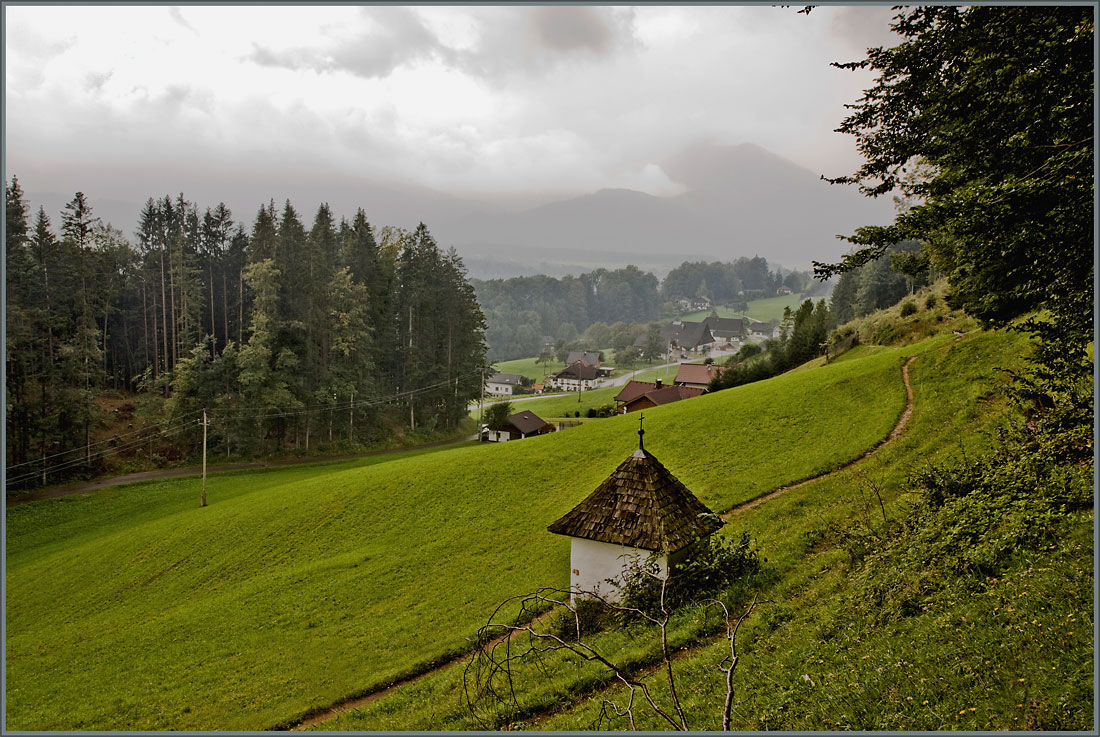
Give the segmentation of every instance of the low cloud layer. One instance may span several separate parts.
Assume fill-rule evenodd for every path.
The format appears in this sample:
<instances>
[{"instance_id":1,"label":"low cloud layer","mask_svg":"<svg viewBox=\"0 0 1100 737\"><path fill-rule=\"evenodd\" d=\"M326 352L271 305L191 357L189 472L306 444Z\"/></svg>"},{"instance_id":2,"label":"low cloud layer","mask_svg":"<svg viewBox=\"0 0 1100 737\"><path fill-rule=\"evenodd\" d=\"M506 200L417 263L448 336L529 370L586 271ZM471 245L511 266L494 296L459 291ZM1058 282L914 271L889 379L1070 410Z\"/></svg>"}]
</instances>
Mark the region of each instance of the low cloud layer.
<instances>
[{"instance_id":1,"label":"low cloud layer","mask_svg":"<svg viewBox=\"0 0 1100 737\"><path fill-rule=\"evenodd\" d=\"M664 167L694 142L756 144L820 173L843 174L859 164L851 139L832 132L870 77L829 68L829 62L849 60L861 49L890 40L887 9L820 7L807 16L779 7L639 7L541 6L527 7L19 7L7 8L5 117L8 167L30 190L99 192L106 197L145 198L209 174L211 191L223 189L227 171L279 193L302 180L405 182L470 197L527 197L621 187L667 196L692 186Z\"/></svg>"}]
</instances>

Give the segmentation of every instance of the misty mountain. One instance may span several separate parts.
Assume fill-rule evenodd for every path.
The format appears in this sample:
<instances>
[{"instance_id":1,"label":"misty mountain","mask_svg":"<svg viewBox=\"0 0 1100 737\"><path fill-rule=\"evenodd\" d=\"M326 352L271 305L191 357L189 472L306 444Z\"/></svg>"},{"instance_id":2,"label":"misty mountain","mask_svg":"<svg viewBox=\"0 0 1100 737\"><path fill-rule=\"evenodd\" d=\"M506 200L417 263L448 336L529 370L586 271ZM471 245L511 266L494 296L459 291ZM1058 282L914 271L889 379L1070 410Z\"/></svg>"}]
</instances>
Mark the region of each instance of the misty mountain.
<instances>
[{"instance_id":1,"label":"misty mountain","mask_svg":"<svg viewBox=\"0 0 1100 737\"><path fill-rule=\"evenodd\" d=\"M751 144L728 146L699 143L660 163L669 178L686 188L682 195L661 197L626 189L607 189L516 210L496 201L467 199L414 184L384 184L355 177L298 178L292 185L235 172L212 184L193 177L179 181L174 190L204 208L224 201L237 219L249 228L260 206L273 198L279 208L289 198L307 228L319 203L328 202L336 216L351 217L362 206L374 226L395 225L411 229L423 220L443 248L454 246L466 259L472 275L483 278L544 273L558 275L634 263L662 274L684 260L728 260L757 254L788 268L807 268L811 260L834 260L849 249L834 236L848 233L861 224L885 224L893 220L891 201L863 198L854 188L828 185L816 173ZM107 199L86 191L95 214L132 237L144 200ZM60 227L60 213L73 194L27 192L32 218L41 204L56 228ZM146 196L164 197L164 191Z\"/></svg>"},{"instance_id":2,"label":"misty mountain","mask_svg":"<svg viewBox=\"0 0 1100 737\"><path fill-rule=\"evenodd\" d=\"M699 144L661 164L668 176L688 188L685 193L671 197L658 197L630 190L603 190L514 213L474 213L454 223L443 222L438 233L461 251L474 253L486 245L512 245L545 254L562 247L627 254L635 262L659 255L696 254L721 261L757 254L790 268L806 268L812 260L836 259L849 248L834 236L851 233L856 226L891 222L892 202L862 198L854 188L829 185L812 172L754 145L723 146Z\"/></svg>"}]
</instances>

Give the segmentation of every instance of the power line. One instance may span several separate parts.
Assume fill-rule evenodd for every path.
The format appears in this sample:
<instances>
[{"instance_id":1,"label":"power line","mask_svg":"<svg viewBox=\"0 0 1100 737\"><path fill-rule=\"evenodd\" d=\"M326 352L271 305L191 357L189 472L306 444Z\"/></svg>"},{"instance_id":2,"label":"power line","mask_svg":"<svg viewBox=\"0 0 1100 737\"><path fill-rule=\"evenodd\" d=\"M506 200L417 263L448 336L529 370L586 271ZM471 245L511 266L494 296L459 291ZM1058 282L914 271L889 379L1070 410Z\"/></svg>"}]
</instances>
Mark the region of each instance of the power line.
<instances>
[{"instance_id":1,"label":"power line","mask_svg":"<svg viewBox=\"0 0 1100 737\"><path fill-rule=\"evenodd\" d=\"M429 392L480 374L480 369L427 386L396 393L390 396L350 402L336 405L321 405L290 411L249 415L221 415L214 418L218 420L271 419L296 416L313 412L336 411L358 407L374 406ZM197 420L185 420L180 422L172 422L156 433L74 459L24 473L7 479L8 483L14 484L84 464L92 460L97 460L152 441L177 435L194 426ZM94 446L84 446L45 457L51 458L88 449ZM42 458L7 467L10 469L42 462ZM186 418L201 414L204 410L197 410L180 416ZM120 436L95 443L99 445L116 441ZM143 428L126 434L131 435L151 429Z\"/></svg>"},{"instance_id":2,"label":"power line","mask_svg":"<svg viewBox=\"0 0 1100 737\"><path fill-rule=\"evenodd\" d=\"M32 460L16 464L5 467L9 470L24 466L41 463L42 461L71 453L84 451L85 449L117 441L118 439L145 432L152 430L156 432L155 426L173 422L169 420L159 422L155 422L150 426L143 427L126 433L118 434L110 438L86 445L63 451ZM201 414L202 410L199 410L181 415L180 417L186 417Z\"/></svg>"}]
</instances>

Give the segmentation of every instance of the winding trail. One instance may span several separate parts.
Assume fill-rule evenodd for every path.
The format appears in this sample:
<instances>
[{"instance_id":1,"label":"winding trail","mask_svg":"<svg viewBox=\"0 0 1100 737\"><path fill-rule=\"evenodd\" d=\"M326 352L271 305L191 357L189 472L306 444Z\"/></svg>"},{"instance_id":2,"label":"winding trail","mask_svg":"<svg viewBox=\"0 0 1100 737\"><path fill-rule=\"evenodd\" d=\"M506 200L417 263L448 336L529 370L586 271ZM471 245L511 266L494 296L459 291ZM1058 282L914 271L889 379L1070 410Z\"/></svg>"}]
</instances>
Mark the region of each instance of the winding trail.
<instances>
[{"instance_id":1,"label":"winding trail","mask_svg":"<svg viewBox=\"0 0 1100 737\"><path fill-rule=\"evenodd\" d=\"M719 515L724 521L749 509L787 492L835 475L852 468L876 454L886 445L901 435L911 418L914 405L914 396L909 377L909 367L917 357L912 355L900 369L907 394L906 405L897 422L888 436L858 458L833 470L774 490L737 505Z\"/></svg>"},{"instance_id":2,"label":"winding trail","mask_svg":"<svg viewBox=\"0 0 1100 737\"><path fill-rule=\"evenodd\" d=\"M858 458L833 470L766 493L755 498L734 506L718 516L725 520L763 503L786 492L835 475L852 468L878 453L884 446L897 439L904 431L912 415L914 407L914 395L909 376L909 368L917 356L912 356L901 367L902 378L906 391L906 405L894 427L886 437ZM402 678L369 693L339 702L328 708L289 724L286 728L293 730L301 730L329 720L346 711L360 708L386 696L401 687L417 681L425 677L445 670L463 661L470 655L465 652L440 664ZM552 708L529 716L517 723L539 723L558 709ZM677 653L674 657L681 656L687 649Z\"/></svg>"}]
</instances>

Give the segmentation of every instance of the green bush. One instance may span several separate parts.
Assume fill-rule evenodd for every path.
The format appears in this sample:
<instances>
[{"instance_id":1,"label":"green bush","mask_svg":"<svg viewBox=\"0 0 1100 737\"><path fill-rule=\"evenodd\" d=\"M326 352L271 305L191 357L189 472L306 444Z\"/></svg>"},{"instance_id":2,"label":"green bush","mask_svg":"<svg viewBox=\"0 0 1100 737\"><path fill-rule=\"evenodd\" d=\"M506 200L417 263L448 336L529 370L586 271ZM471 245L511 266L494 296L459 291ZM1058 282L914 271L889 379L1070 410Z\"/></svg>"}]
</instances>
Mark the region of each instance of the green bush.
<instances>
[{"instance_id":1,"label":"green bush","mask_svg":"<svg viewBox=\"0 0 1100 737\"><path fill-rule=\"evenodd\" d=\"M935 293L931 293L927 295L924 303L926 309L930 309L934 308L937 303L937 297Z\"/></svg>"},{"instance_id":2,"label":"green bush","mask_svg":"<svg viewBox=\"0 0 1100 737\"><path fill-rule=\"evenodd\" d=\"M911 300L905 300L901 306L900 313L901 317L907 317L916 313L918 309L917 305Z\"/></svg>"},{"instance_id":3,"label":"green bush","mask_svg":"<svg viewBox=\"0 0 1100 737\"><path fill-rule=\"evenodd\" d=\"M738 539L726 539L714 534L696 544L696 548L687 560L673 567L665 589L665 604L670 609L677 608L709 596L758 571L761 566L761 561L748 533L743 533ZM658 572L655 555L646 560L635 562L624 575L620 588L623 604L653 615L660 611L661 581L655 577Z\"/></svg>"},{"instance_id":4,"label":"green bush","mask_svg":"<svg viewBox=\"0 0 1100 737\"><path fill-rule=\"evenodd\" d=\"M578 640L578 628L581 639L607 627L615 621L612 610L604 603L595 599L587 598L579 598L571 604L572 610L567 607L561 609L555 613L550 622L549 632L559 637L563 640L571 642Z\"/></svg>"}]
</instances>

